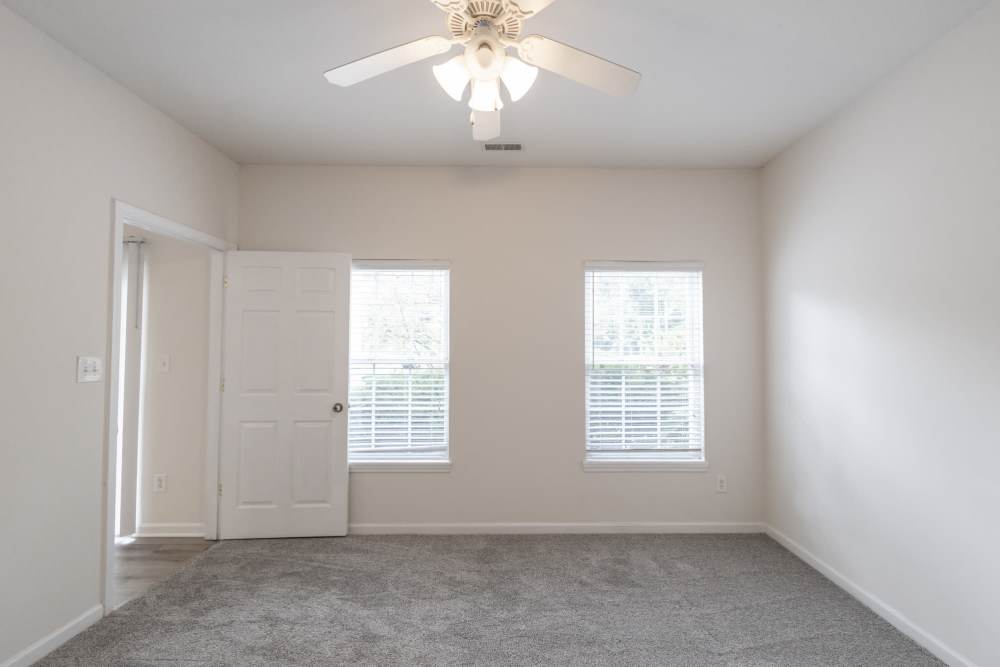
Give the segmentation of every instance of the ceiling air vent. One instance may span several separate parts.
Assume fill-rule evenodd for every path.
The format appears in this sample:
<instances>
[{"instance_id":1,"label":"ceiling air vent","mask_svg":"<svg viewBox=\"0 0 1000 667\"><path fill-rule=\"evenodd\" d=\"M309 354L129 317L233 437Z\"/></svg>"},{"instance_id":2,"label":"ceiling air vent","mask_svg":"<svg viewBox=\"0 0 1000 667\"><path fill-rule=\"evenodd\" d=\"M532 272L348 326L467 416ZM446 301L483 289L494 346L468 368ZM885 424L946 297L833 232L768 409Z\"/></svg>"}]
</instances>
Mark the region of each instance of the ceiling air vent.
<instances>
[{"instance_id":1,"label":"ceiling air vent","mask_svg":"<svg viewBox=\"0 0 1000 667\"><path fill-rule=\"evenodd\" d=\"M484 146L484 150L488 152L497 151L522 151L523 149L522 144L518 143L486 143Z\"/></svg>"}]
</instances>

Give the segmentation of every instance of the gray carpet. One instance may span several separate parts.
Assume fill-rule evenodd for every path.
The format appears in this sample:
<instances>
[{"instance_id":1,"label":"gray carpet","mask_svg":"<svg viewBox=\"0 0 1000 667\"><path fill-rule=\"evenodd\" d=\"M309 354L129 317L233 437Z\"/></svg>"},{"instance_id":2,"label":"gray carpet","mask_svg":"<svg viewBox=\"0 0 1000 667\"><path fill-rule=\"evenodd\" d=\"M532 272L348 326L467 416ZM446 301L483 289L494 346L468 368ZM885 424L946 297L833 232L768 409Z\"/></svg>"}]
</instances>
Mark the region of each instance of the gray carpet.
<instances>
[{"instance_id":1,"label":"gray carpet","mask_svg":"<svg viewBox=\"0 0 1000 667\"><path fill-rule=\"evenodd\" d=\"M942 664L773 541L762 535L610 535L602 536L539 536L371 537L223 542L196 558L179 573L86 631L40 663L44 665L241 665L796 665L867 665L911 667Z\"/></svg>"}]
</instances>

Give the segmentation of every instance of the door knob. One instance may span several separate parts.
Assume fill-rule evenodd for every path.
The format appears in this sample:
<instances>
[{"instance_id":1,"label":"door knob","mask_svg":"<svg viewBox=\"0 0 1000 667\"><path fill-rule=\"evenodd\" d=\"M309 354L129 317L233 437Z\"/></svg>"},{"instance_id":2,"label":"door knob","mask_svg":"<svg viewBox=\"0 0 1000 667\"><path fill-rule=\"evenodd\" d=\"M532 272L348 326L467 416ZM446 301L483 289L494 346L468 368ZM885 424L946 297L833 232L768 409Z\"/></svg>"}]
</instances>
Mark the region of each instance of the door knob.
<instances>
[{"instance_id":1,"label":"door knob","mask_svg":"<svg viewBox=\"0 0 1000 667\"><path fill-rule=\"evenodd\" d=\"M343 411L344 407L341 403L338 402L333 405L332 410L335 413L340 413Z\"/></svg>"}]
</instances>

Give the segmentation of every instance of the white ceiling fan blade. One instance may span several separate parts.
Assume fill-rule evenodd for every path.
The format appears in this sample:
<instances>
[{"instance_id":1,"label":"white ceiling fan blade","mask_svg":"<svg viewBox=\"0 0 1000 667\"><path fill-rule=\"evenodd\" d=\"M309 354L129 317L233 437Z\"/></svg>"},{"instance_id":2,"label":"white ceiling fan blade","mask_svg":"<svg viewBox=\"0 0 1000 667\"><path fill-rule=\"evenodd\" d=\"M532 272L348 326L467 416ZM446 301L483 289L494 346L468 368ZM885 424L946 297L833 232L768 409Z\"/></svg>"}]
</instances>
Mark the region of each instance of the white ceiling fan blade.
<instances>
[{"instance_id":1,"label":"white ceiling fan blade","mask_svg":"<svg viewBox=\"0 0 1000 667\"><path fill-rule=\"evenodd\" d=\"M468 5L468 0L430 0L432 4L433 4L443 11L450 13L463 13L466 9Z\"/></svg>"},{"instance_id":2,"label":"white ceiling fan blade","mask_svg":"<svg viewBox=\"0 0 1000 667\"><path fill-rule=\"evenodd\" d=\"M640 73L551 39L538 35L531 35L523 38L518 44L518 53L525 62L612 95L623 96L634 92L641 77Z\"/></svg>"},{"instance_id":3,"label":"white ceiling fan blade","mask_svg":"<svg viewBox=\"0 0 1000 667\"><path fill-rule=\"evenodd\" d=\"M390 49L363 58L327 71L324 75L330 83L346 87L413 63L444 53L451 49L454 41L440 36L430 36Z\"/></svg>"},{"instance_id":4,"label":"white ceiling fan blade","mask_svg":"<svg viewBox=\"0 0 1000 667\"><path fill-rule=\"evenodd\" d=\"M470 118L473 130L473 138L477 141L486 141L496 138L500 136L500 111L485 112L481 111L473 111Z\"/></svg>"},{"instance_id":5,"label":"white ceiling fan blade","mask_svg":"<svg viewBox=\"0 0 1000 667\"><path fill-rule=\"evenodd\" d=\"M508 8L510 12L519 18L530 18L554 2L554 0L508 0Z\"/></svg>"}]
</instances>

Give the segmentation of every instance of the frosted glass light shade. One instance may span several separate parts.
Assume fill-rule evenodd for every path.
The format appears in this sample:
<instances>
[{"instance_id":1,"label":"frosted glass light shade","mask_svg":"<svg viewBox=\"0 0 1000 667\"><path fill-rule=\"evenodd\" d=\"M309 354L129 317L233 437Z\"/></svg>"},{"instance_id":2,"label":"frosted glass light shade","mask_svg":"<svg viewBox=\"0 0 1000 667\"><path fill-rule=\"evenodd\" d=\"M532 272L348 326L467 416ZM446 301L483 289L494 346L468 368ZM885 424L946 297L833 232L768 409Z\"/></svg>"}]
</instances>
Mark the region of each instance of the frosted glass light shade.
<instances>
[{"instance_id":1,"label":"frosted glass light shade","mask_svg":"<svg viewBox=\"0 0 1000 667\"><path fill-rule=\"evenodd\" d=\"M499 137L501 133L500 128L500 111L488 112L482 112L472 111L470 117L473 133L473 139L477 141L487 141Z\"/></svg>"},{"instance_id":2,"label":"frosted glass light shade","mask_svg":"<svg viewBox=\"0 0 1000 667\"><path fill-rule=\"evenodd\" d=\"M497 111L503 108L503 103L499 94L499 86L497 80L485 81L474 80L472 84L472 92L469 103L469 107L476 111L490 112Z\"/></svg>"},{"instance_id":3,"label":"frosted glass light shade","mask_svg":"<svg viewBox=\"0 0 1000 667\"><path fill-rule=\"evenodd\" d=\"M461 101L465 89L469 82L471 77L465 63L464 56L457 56L442 64L432 67L435 78L448 95L457 101Z\"/></svg>"},{"instance_id":4,"label":"frosted glass light shade","mask_svg":"<svg viewBox=\"0 0 1000 667\"><path fill-rule=\"evenodd\" d=\"M522 98L532 87L538 75L538 68L528 65L516 58L508 56L505 61L501 75L502 79L510 94L511 101L515 102Z\"/></svg>"}]
</instances>

